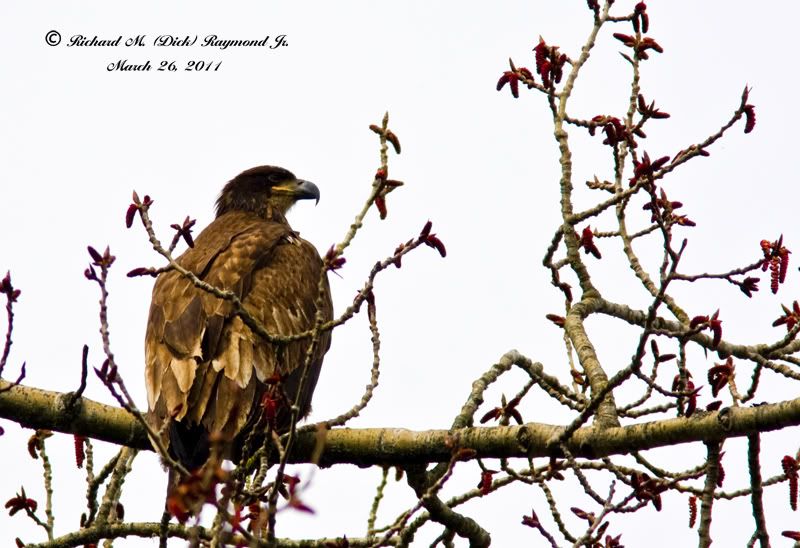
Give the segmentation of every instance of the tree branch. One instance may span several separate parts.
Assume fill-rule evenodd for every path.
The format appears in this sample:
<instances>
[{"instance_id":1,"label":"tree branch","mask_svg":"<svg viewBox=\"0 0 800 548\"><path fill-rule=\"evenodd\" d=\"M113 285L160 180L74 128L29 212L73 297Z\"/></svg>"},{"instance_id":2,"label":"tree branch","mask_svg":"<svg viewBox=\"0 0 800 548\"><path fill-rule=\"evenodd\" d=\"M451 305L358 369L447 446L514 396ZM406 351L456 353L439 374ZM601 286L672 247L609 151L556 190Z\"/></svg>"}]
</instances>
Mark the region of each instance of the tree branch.
<instances>
[{"instance_id":1,"label":"tree branch","mask_svg":"<svg viewBox=\"0 0 800 548\"><path fill-rule=\"evenodd\" d=\"M579 428L565 444L576 458L594 458L692 442L716 440L775 430L800 424L800 398L778 403L749 408L745 407L727 408L713 413L697 411L691 418L674 418L600 430L593 427ZM30 428L42 428L89 437L138 449L151 450L145 431L133 417L123 409L81 398L76 404L72 413L68 413L64 404L67 395L0 381L0 413L0 417L12 420ZM339 428L329 431L320 465L327 466L340 463L394 465L450 461L452 454L452 432L448 430L414 431L396 428L353 429ZM563 426L535 423L518 426L477 427L458 430L459 447L476 450L476 458L514 458L562 456L548 449L548 443L563 430ZM318 439L314 432L301 432L289 462L310 462Z\"/></svg>"},{"instance_id":2,"label":"tree branch","mask_svg":"<svg viewBox=\"0 0 800 548\"><path fill-rule=\"evenodd\" d=\"M30 548L62 548L77 547L109 538L125 538L129 537L154 538L158 536L161 525L157 523L144 523L117 523L101 527L92 527L67 534L52 541L41 544L25 544ZM338 543L339 539L294 540L286 539L277 539L273 546L277 548L324 548ZM211 540L210 531L202 527L195 528L171 523L168 527L170 537L181 538L187 540L198 538L205 540ZM359 539L347 539L351 548L371 546L371 539ZM268 546L266 540L258 542L255 546ZM230 541L242 541L241 537L231 536ZM390 541L390 545L395 543Z\"/></svg>"}]
</instances>

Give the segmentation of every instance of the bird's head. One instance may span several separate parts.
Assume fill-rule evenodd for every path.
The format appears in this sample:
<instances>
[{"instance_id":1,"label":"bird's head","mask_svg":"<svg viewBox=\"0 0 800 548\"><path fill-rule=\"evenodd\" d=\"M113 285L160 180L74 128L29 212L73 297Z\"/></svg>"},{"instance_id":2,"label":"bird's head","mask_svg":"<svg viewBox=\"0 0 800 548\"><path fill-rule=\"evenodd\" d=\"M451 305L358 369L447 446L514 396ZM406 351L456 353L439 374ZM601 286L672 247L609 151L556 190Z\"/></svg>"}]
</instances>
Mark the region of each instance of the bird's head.
<instances>
[{"instance_id":1,"label":"bird's head","mask_svg":"<svg viewBox=\"0 0 800 548\"><path fill-rule=\"evenodd\" d=\"M230 211L249 211L265 217L271 211L276 211L284 215L298 200L314 198L318 203L320 196L319 188L311 182L296 178L292 173L285 169L274 166L258 166L242 172L224 186L217 201L217 217Z\"/></svg>"}]
</instances>

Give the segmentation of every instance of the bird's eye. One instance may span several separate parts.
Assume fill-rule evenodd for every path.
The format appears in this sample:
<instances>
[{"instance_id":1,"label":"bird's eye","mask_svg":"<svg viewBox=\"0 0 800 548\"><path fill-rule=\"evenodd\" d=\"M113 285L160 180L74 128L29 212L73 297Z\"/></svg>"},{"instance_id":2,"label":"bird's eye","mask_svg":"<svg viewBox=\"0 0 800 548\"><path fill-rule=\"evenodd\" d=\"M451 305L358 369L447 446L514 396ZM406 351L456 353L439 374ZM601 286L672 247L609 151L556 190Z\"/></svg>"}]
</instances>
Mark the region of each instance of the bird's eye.
<instances>
[{"instance_id":1,"label":"bird's eye","mask_svg":"<svg viewBox=\"0 0 800 548\"><path fill-rule=\"evenodd\" d=\"M268 180L273 183L277 183L280 182L281 178L279 174L274 173L270 173L268 176Z\"/></svg>"}]
</instances>

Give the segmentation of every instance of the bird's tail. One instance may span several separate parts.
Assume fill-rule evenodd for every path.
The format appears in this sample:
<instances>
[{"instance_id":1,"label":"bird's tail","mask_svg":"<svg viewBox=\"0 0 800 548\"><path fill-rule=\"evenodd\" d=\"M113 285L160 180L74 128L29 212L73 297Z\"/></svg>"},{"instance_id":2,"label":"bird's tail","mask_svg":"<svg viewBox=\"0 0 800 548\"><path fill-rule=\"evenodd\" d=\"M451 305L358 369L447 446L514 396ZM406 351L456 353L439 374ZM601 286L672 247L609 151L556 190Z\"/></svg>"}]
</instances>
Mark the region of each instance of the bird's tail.
<instances>
[{"instance_id":1,"label":"bird's tail","mask_svg":"<svg viewBox=\"0 0 800 548\"><path fill-rule=\"evenodd\" d=\"M183 465L188 470L194 470L205 464L210 455L210 447L208 431L201 425L188 425L178 421L171 421L169 427L169 449L173 457Z\"/></svg>"}]
</instances>

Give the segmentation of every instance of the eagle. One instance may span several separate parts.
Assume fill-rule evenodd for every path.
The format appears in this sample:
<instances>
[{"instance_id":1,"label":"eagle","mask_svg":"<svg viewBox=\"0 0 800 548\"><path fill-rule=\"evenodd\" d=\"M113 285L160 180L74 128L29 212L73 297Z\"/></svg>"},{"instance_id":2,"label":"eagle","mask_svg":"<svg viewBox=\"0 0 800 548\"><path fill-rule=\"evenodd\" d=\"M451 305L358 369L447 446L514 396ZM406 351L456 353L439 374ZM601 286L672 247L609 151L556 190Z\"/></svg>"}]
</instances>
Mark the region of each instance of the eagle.
<instances>
[{"instance_id":1,"label":"eagle","mask_svg":"<svg viewBox=\"0 0 800 548\"><path fill-rule=\"evenodd\" d=\"M324 356L330 345L330 331L321 331L311 350L305 382L301 383L311 337L275 345L253 331L236 312L233 303L200 288L174 268L160 274L154 285L145 338L145 380L148 398L148 422L172 457L190 470L200 468L209 457L211 436L225 441L225 458L238 459L245 439L257 428L265 428L265 396L272 404L274 429L287 431L295 401L299 407L298 419L307 416ZM319 190L315 184L295 177L289 170L273 166L258 166L243 172L225 184L216 203L216 218L196 238L193 245L175 261L210 286L236 294L245 310L271 334L289 336L313 329L319 313L323 322L331 321L333 311L325 265L314 246L294 232L286 219L286 212L299 200L320 198Z\"/></svg>"}]
</instances>

